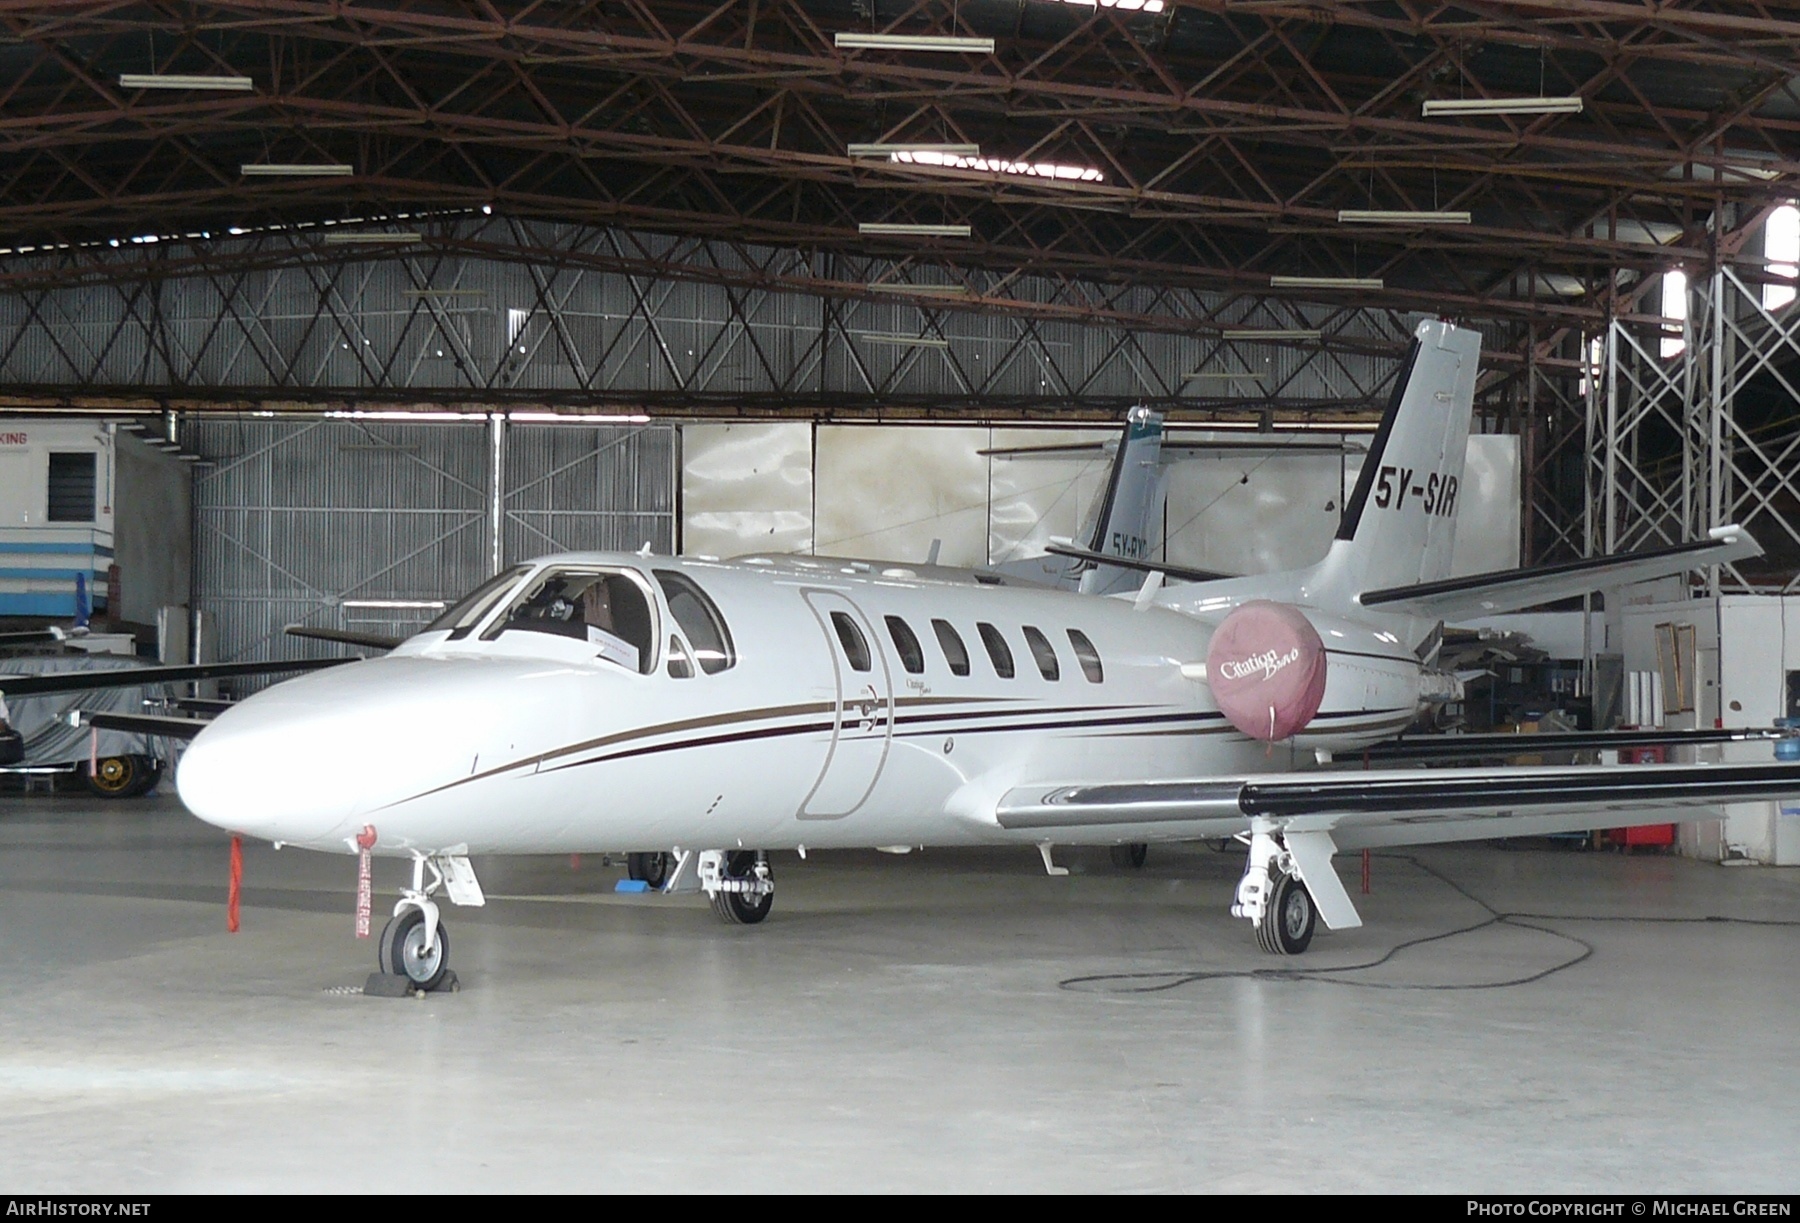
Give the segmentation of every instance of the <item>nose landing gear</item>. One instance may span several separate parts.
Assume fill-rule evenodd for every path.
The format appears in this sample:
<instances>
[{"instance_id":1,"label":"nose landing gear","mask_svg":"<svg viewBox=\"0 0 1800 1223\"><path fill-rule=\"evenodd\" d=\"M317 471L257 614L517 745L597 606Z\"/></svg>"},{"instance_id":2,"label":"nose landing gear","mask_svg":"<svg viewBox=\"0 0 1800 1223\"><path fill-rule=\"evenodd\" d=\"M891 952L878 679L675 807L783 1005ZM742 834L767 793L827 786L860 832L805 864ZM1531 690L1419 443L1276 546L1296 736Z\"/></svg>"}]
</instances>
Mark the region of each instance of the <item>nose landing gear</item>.
<instances>
[{"instance_id":1,"label":"nose landing gear","mask_svg":"<svg viewBox=\"0 0 1800 1223\"><path fill-rule=\"evenodd\" d=\"M384 996L460 989L456 974L450 970L450 946L448 933L433 895L446 887L451 900L458 905L481 905L486 902L467 858L459 853L430 856L414 853L412 887L402 890L392 917L382 931L377 948L378 972L370 976L364 993Z\"/></svg>"}]
</instances>

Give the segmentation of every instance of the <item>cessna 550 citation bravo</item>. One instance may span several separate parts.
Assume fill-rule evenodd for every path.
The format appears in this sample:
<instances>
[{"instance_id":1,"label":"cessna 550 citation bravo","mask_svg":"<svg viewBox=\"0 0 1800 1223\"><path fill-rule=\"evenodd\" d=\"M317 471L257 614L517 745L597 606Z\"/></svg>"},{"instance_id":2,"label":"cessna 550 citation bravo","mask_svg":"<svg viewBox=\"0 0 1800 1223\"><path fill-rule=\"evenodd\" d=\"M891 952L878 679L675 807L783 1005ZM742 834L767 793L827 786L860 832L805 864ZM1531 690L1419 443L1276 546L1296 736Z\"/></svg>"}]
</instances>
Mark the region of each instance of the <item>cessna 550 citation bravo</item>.
<instances>
[{"instance_id":1,"label":"cessna 550 citation bravo","mask_svg":"<svg viewBox=\"0 0 1800 1223\"><path fill-rule=\"evenodd\" d=\"M444 979L449 947L436 896L482 904L470 854L672 851L668 890L703 890L730 921L758 923L773 904L769 849L1019 844L1039 847L1049 868L1052 844L1123 845L1237 836L1249 849L1233 909L1275 954L1304 951L1319 917L1332 929L1360 924L1330 859L1337 850L1696 818L1704 804L1800 792L1800 765L1291 770L1394 737L1429 703L1456 697L1456 679L1433 668L1442 622L1760 554L1737 527L1679 547L1552 568L1448 578L1479 349L1476 332L1422 322L1327 557L1306 570L1223 580L1117 555L1106 562L1145 574L1138 591L1114 596L985 582L971 574L821 558L751 557L725 562L635 554L555 555L505 570L385 656L310 673L249 697L200 730L178 766L180 798L202 820L285 846L410 857L414 871L379 946L381 966L429 989Z\"/></svg>"}]
</instances>

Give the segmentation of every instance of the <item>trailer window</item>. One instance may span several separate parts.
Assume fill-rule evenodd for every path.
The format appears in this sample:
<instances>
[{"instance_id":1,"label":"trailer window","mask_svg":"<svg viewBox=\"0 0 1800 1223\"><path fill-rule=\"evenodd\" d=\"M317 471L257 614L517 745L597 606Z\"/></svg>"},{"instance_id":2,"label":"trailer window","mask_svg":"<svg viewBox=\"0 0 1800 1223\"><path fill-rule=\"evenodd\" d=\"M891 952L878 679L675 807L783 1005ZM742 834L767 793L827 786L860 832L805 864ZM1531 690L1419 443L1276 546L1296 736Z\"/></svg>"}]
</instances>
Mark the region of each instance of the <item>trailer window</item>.
<instances>
[{"instance_id":1,"label":"trailer window","mask_svg":"<svg viewBox=\"0 0 1800 1223\"><path fill-rule=\"evenodd\" d=\"M1067 633L1074 651L1086 678L1089 682L1097 684L1102 682L1104 677L1101 659L1088 637L1079 630L1069 629Z\"/></svg>"},{"instance_id":2,"label":"trailer window","mask_svg":"<svg viewBox=\"0 0 1800 1223\"><path fill-rule=\"evenodd\" d=\"M921 674L925 668L923 652L917 637L904 620L897 616L888 615L885 621L905 671L911 674Z\"/></svg>"},{"instance_id":3,"label":"trailer window","mask_svg":"<svg viewBox=\"0 0 1800 1223\"><path fill-rule=\"evenodd\" d=\"M1046 681L1058 681L1060 674L1060 667L1054 650L1047 638L1039 629L1031 626L1024 626L1023 632L1038 668Z\"/></svg>"},{"instance_id":4,"label":"trailer window","mask_svg":"<svg viewBox=\"0 0 1800 1223\"><path fill-rule=\"evenodd\" d=\"M47 520L51 522L67 522L90 523L96 518L96 455L91 452L51 452L48 456L48 489Z\"/></svg>"},{"instance_id":5,"label":"trailer window","mask_svg":"<svg viewBox=\"0 0 1800 1223\"><path fill-rule=\"evenodd\" d=\"M1010 649L999 630L991 624L984 622L978 622L977 627L997 676L1004 679L1011 679L1015 676L1014 660Z\"/></svg>"},{"instance_id":6,"label":"trailer window","mask_svg":"<svg viewBox=\"0 0 1800 1223\"><path fill-rule=\"evenodd\" d=\"M691 643L699 667L707 674L716 674L733 666L736 660L730 632L716 605L692 580L677 572L659 570L654 573L668 601L671 613Z\"/></svg>"},{"instance_id":7,"label":"trailer window","mask_svg":"<svg viewBox=\"0 0 1800 1223\"><path fill-rule=\"evenodd\" d=\"M970 662L968 653L963 641L952 626L943 619L933 619L932 624L939 643L952 673L957 676L968 676L970 672Z\"/></svg>"}]
</instances>

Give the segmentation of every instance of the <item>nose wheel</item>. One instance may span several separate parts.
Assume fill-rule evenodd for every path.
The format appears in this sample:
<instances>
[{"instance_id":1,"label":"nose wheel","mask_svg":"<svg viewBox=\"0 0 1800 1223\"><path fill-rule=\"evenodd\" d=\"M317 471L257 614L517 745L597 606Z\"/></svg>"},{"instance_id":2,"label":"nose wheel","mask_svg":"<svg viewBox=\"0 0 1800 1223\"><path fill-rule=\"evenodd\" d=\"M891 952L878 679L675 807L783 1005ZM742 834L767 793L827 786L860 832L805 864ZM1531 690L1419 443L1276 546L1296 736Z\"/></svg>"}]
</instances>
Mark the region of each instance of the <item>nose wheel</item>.
<instances>
[{"instance_id":1,"label":"nose wheel","mask_svg":"<svg viewBox=\"0 0 1800 1223\"><path fill-rule=\"evenodd\" d=\"M428 922L426 913L419 907L407 907L388 922L381 935L377 949L380 972L386 975L403 978L415 989L430 992L444 984L449 970L450 956L447 929L441 921Z\"/></svg>"}]
</instances>

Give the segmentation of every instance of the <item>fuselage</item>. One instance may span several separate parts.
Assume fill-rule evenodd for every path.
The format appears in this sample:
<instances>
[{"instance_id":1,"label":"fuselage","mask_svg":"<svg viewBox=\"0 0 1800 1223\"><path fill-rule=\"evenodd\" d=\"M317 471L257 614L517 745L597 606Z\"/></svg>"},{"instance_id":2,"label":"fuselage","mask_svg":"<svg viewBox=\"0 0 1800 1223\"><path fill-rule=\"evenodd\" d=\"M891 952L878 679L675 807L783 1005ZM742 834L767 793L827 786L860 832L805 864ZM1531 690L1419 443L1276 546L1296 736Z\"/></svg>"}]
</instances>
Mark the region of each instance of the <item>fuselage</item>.
<instances>
[{"instance_id":1,"label":"fuselage","mask_svg":"<svg viewBox=\"0 0 1800 1223\"><path fill-rule=\"evenodd\" d=\"M552 556L521 567L434 626L387 655L290 680L241 702L195 738L177 773L182 799L203 820L276 842L343 851L367 827L384 853L589 852L662 849L914 846L1019 841L992 817L998 796L1023 783L1197 778L1304 767L1318 750L1343 751L1390 737L1414 719L1422 696L1421 665L1381 619L1332 620L1324 632L1328 677L1320 712L1292 739L1272 746L1241 733L1220 712L1200 667L1216 622L1147 602L935 577L902 567L804 558L753 558L731 562L598 553ZM1146 838L1119 828L1105 839Z\"/></svg>"}]
</instances>

